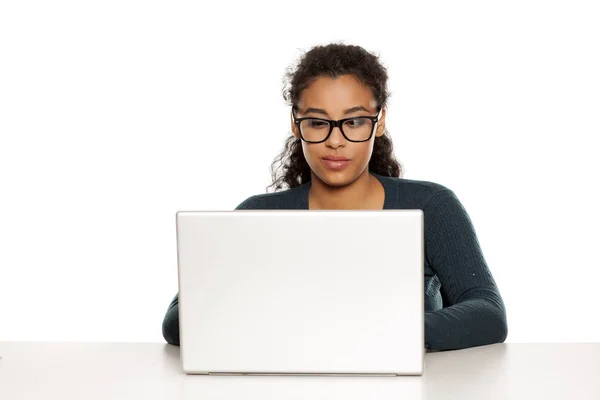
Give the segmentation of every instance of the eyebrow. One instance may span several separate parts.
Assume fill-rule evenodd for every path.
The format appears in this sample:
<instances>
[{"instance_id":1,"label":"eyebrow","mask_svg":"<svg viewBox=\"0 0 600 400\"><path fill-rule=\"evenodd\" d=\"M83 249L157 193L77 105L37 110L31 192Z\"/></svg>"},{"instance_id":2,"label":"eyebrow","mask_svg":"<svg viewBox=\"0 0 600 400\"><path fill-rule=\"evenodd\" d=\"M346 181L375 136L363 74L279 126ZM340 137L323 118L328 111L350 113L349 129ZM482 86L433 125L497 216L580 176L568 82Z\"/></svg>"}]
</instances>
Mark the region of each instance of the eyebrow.
<instances>
[{"instance_id":1,"label":"eyebrow","mask_svg":"<svg viewBox=\"0 0 600 400\"><path fill-rule=\"evenodd\" d=\"M344 110L344 114L350 114L359 111L363 111L370 112L363 106L357 106ZM309 107L305 110L304 114L313 113L317 113L327 115L329 114L326 111L322 109Z\"/></svg>"}]
</instances>

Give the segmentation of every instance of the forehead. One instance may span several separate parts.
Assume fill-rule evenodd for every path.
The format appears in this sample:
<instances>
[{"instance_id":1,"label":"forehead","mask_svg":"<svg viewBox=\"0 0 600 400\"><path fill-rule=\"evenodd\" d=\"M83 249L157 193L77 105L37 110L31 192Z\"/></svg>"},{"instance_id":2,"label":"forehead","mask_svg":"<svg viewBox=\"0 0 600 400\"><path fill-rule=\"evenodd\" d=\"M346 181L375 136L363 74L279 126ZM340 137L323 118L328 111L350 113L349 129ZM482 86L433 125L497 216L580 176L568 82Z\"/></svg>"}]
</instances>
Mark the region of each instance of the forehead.
<instances>
[{"instance_id":1,"label":"forehead","mask_svg":"<svg viewBox=\"0 0 600 400\"><path fill-rule=\"evenodd\" d=\"M362 105L368 108L376 108L376 103L370 88L364 85L353 75L343 75L335 78L322 76L317 78L306 88L300 93L299 104L300 109L305 109L308 107L322 108L331 112L336 112L356 106Z\"/></svg>"}]
</instances>

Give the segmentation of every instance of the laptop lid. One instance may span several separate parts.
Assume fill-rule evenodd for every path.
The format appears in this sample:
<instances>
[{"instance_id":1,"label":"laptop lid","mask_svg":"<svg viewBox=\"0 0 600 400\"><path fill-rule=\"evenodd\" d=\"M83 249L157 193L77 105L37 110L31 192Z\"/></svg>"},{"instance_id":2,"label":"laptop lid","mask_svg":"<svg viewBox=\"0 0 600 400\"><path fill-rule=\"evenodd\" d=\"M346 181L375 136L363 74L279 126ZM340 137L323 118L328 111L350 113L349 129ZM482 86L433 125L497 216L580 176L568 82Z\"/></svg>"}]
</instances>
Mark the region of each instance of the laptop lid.
<instances>
[{"instance_id":1,"label":"laptop lid","mask_svg":"<svg viewBox=\"0 0 600 400\"><path fill-rule=\"evenodd\" d=\"M421 375L423 370L424 338L423 264L424 260L423 215L422 210L328 210L324 211L290 210L237 210L233 211L181 211L176 214L179 293L180 347L183 370L189 374L345 374Z\"/></svg>"}]
</instances>

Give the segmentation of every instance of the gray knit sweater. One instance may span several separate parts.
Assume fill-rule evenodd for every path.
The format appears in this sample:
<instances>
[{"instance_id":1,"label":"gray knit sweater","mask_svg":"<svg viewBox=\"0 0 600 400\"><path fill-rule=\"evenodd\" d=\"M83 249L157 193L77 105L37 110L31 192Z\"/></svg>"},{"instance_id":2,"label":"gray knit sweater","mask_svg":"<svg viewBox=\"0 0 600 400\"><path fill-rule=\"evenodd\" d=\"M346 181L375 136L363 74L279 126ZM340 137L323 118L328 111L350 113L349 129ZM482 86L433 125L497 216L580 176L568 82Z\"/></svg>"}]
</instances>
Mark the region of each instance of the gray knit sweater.
<instances>
[{"instance_id":1,"label":"gray knit sweater","mask_svg":"<svg viewBox=\"0 0 600 400\"><path fill-rule=\"evenodd\" d=\"M432 182L389 177L373 174L383 185L385 192L384 209L422 209L424 214L424 268L425 346L429 351L452 350L504 342L507 336L507 322L504 302L483 255L471 219L454 192L443 185ZM236 209L308 209L310 182L301 186L279 192L252 196L240 204ZM162 326L162 334L169 344L179 345L178 294L168 307Z\"/></svg>"}]
</instances>

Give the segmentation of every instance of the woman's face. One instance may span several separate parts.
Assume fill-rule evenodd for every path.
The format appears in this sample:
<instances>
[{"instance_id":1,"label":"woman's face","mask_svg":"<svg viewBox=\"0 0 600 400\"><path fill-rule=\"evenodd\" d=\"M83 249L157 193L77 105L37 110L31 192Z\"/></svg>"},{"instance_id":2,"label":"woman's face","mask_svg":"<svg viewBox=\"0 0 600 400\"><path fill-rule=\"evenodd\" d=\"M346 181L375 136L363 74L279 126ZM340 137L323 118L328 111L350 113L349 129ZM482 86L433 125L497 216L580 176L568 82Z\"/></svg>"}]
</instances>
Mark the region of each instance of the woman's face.
<instances>
[{"instance_id":1,"label":"woman's face","mask_svg":"<svg viewBox=\"0 0 600 400\"><path fill-rule=\"evenodd\" d=\"M375 138L383 135L385 131L385 109L383 109L378 123L375 124L373 135L370 140L363 142L353 142L346 140L338 127L334 128L327 140L320 143L309 143L302 141L303 153L312 171L312 178L318 178L326 184L332 186L343 186L352 183L367 169L372 152ZM333 120L363 116L376 116L378 111L371 89L362 85L354 75L343 75L336 78L326 77L319 77L309 86L303 90L300 96L296 118L309 117L321 118ZM349 161L339 162L327 160L330 156L338 156L345 157ZM296 138L300 138L300 132L292 120L292 132Z\"/></svg>"}]
</instances>

